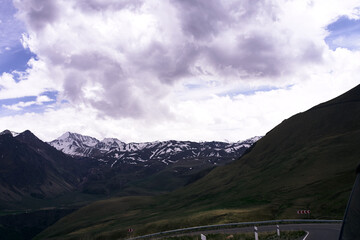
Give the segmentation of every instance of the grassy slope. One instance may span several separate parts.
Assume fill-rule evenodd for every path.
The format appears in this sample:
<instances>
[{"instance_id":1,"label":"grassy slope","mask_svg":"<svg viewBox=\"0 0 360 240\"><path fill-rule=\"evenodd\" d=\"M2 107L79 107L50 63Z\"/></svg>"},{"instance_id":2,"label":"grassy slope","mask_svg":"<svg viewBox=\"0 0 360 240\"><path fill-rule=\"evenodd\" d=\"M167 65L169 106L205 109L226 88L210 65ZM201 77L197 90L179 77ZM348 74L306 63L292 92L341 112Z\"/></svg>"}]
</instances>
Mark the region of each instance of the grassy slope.
<instances>
[{"instance_id":1,"label":"grassy slope","mask_svg":"<svg viewBox=\"0 0 360 240\"><path fill-rule=\"evenodd\" d=\"M136 235L181 227L239 221L305 217L296 215L297 209L311 209L313 218L334 218L341 220L355 176L354 171L359 162L360 150L359 144L360 140L360 86L351 91L333 100L296 115L286 120L272 130L258 142L251 152L229 165L217 168L195 183L169 194L156 197L119 198L92 204L66 217L42 233L38 238L51 237L70 238L84 236L111 238L126 237L126 228L133 227L136 231Z\"/></svg>"}]
</instances>

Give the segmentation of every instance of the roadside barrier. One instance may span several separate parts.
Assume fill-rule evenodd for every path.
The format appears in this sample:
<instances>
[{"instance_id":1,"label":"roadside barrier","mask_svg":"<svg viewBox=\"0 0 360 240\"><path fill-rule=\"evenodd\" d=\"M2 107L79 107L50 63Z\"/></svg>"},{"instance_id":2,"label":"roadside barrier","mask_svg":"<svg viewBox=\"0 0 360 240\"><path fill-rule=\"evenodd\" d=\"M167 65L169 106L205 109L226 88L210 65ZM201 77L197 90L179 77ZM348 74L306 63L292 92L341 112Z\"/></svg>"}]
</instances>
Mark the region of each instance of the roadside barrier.
<instances>
[{"instance_id":1,"label":"roadside barrier","mask_svg":"<svg viewBox=\"0 0 360 240\"><path fill-rule=\"evenodd\" d=\"M214 225L201 226L178 229L177 229L166 231L155 233L127 239L130 240L140 239L154 237L156 236L169 234L171 233L184 232L196 230L201 230L209 228L217 228L226 227L237 226L242 227L240 226L255 225L275 224L294 223L342 223L342 220L329 220L307 219L286 219L284 220L268 220L266 221L248 222L233 223Z\"/></svg>"}]
</instances>

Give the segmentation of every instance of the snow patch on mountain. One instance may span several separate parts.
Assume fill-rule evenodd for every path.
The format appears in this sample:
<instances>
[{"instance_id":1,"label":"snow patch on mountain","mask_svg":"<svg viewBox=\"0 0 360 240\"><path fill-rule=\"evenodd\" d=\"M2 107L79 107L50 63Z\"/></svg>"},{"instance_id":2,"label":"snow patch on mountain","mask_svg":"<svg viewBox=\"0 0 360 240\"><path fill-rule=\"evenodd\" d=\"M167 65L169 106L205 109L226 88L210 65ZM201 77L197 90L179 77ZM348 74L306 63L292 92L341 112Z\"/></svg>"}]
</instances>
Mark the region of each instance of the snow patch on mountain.
<instances>
[{"instance_id":1,"label":"snow patch on mountain","mask_svg":"<svg viewBox=\"0 0 360 240\"><path fill-rule=\"evenodd\" d=\"M86 156L90 154L94 148L99 142L97 139L89 136L85 136L80 134L68 132L67 132L58 138L50 142L49 144L59 150L62 151L67 154L75 156Z\"/></svg>"}]
</instances>

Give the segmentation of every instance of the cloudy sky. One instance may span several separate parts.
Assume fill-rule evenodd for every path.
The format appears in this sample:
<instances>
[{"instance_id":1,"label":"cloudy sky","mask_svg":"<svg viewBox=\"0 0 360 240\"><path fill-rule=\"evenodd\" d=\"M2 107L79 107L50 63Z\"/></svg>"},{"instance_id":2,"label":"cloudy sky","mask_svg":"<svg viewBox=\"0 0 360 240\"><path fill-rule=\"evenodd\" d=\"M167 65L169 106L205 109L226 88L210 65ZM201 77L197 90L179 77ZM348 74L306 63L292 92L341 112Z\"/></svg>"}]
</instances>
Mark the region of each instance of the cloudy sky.
<instances>
[{"instance_id":1,"label":"cloudy sky","mask_svg":"<svg viewBox=\"0 0 360 240\"><path fill-rule=\"evenodd\" d=\"M43 140L53 140L68 130L99 138L116 137L126 142L176 139L202 141L209 140L236 141L264 134L286 118L345 92L360 83L360 2L356 0L229 0L223 1L204 0L0 0L0 128L21 132L28 128Z\"/></svg>"}]
</instances>

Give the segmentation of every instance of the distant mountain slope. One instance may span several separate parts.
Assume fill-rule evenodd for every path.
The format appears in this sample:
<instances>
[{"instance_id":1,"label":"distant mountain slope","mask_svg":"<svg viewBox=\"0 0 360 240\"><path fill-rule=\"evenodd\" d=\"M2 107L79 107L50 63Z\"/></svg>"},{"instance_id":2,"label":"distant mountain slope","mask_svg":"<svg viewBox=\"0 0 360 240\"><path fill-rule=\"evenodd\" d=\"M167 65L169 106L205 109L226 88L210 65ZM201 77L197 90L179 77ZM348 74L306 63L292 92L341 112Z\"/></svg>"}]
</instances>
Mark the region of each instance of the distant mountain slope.
<instances>
[{"instance_id":1,"label":"distant mountain slope","mask_svg":"<svg viewBox=\"0 0 360 240\"><path fill-rule=\"evenodd\" d=\"M95 159L99 162L99 167L91 171L86 181L82 186L83 191L88 193L103 194L108 194L112 192L117 192L121 195L128 195L151 194L162 192L170 191L183 186L192 182L204 175L216 166L224 165L234 160L242 155L253 143L257 141L261 137L254 137L247 140L234 143L216 142L206 142L174 141L176 140L139 143L125 143L115 138L106 138L101 141L89 136L84 136L80 134L67 132L57 139L53 140L49 144L58 149L76 158L84 158Z\"/></svg>"},{"instance_id":2,"label":"distant mountain slope","mask_svg":"<svg viewBox=\"0 0 360 240\"><path fill-rule=\"evenodd\" d=\"M65 239L69 237L84 237L82 230L90 236L114 239L127 236L126 230L130 227L136 229L136 235L189 226L230 222L268 219L303 218L308 216L297 215L297 209L311 209L311 218L341 219L355 178L355 170L360 161L360 85L348 92L332 100L314 107L305 112L296 115L284 121L260 139L250 151L238 160L222 167L216 168L198 181L173 193L153 198L120 198L94 203L66 217L39 235L39 238Z\"/></svg>"},{"instance_id":3,"label":"distant mountain slope","mask_svg":"<svg viewBox=\"0 0 360 240\"><path fill-rule=\"evenodd\" d=\"M94 146L100 142L100 141L96 139L89 136L84 136L80 134L67 132L55 140L54 140L49 143L51 145L57 149L67 154L75 156L89 156L94 148Z\"/></svg>"},{"instance_id":4,"label":"distant mountain slope","mask_svg":"<svg viewBox=\"0 0 360 240\"><path fill-rule=\"evenodd\" d=\"M216 166L227 164L243 154L259 137L256 137L239 143L205 142L201 143L172 141L141 143L124 143L114 138L107 138L101 141L91 137L68 132L51 143L59 149L72 155L65 154L48 144L42 141L29 131L18 134L7 130L0 134L0 207L7 209L20 209L36 207L43 207L72 204L71 199L55 200L65 194L80 194L81 201L85 201L117 195L152 195L170 191L188 184L203 176Z\"/></svg>"},{"instance_id":5,"label":"distant mountain slope","mask_svg":"<svg viewBox=\"0 0 360 240\"><path fill-rule=\"evenodd\" d=\"M206 158L230 158L234 160L243 154L254 142L258 141L262 137L254 137L247 140L234 143L216 142L211 142L171 141L160 141L140 143L125 143L115 138L106 138L101 141L89 136L85 136L80 134L67 132L58 138L48 143L59 150L69 155L83 157L102 158L106 158L105 162L108 162L113 168L116 163L125 162L133 164L139 164L154 160L162 162L167 165L183 159Z\"/></svg>"}]
</instances>

